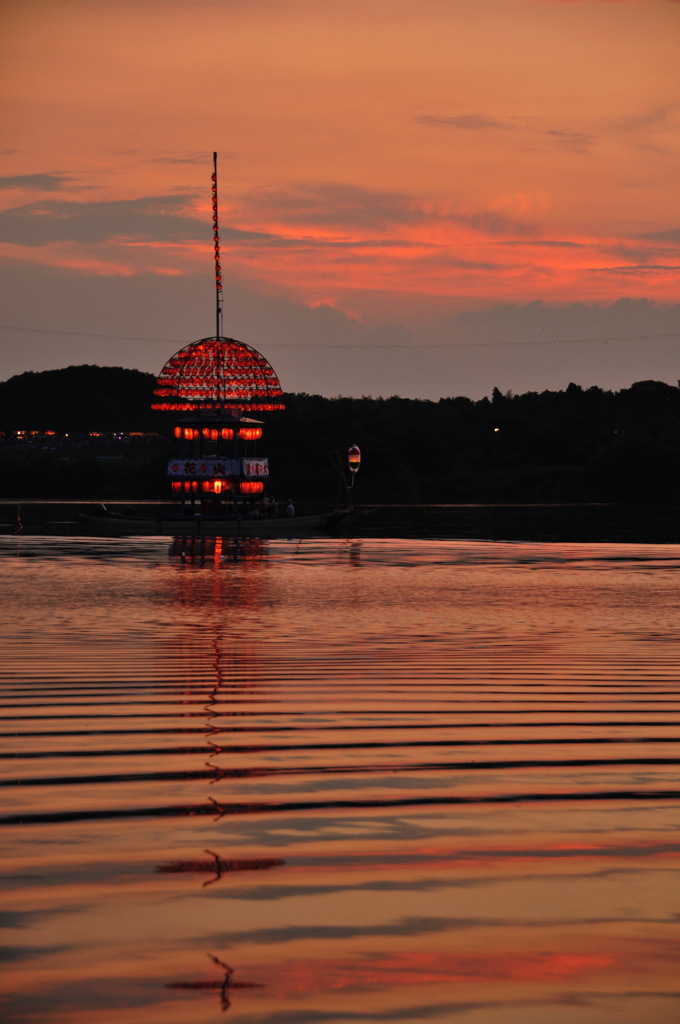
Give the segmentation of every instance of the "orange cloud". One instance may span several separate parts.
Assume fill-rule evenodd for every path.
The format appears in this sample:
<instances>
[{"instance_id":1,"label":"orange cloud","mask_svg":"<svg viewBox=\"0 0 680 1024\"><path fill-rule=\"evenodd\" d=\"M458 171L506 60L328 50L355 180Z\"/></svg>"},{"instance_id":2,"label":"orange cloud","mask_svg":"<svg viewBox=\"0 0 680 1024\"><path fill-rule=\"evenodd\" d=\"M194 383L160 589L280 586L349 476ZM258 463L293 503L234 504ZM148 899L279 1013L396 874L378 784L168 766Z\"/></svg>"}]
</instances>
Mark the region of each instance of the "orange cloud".
<instances>
[{"instance_id":1,"label":"orange cloud","mask_svg":"<svg viewBox=\"0 0 680 1024\"><path fill-rule=\"evenodd\" d=\"M211 152L219 151L223 264L226 280L313 306L323 302L362 318L422 317L503 303L612 303L623 296L669 303L678 299L677 141L680 113L676 43L680 5L662 0L617 3L615 19L607 3L447 0L446 5L403 0L320 4L315 0L175 4L122 0L114 5L65 0L58 5L29 1L6 6L3 58L7 149L0 156L0 252L5 260L64 267L79 273L107 275L210 275L212 271L209 197Z\"/></svg>"},{"instance_id":2,"label":"orange cloud","mask_svg":"<svg viewBox=\"0 0 680 1024\"><path fill-rule=\"evenodd\" d=\"M537 204L527 196L499 198L491 209L425 203L408 195L329 182L267 190L263 196L248 191L222 215L223 268L231 279L283 289L311 306L323 301L361 311L361 294L445 298L476 296L480 300L532 301L536 296L556 303L570 300L611 301L624 289L630 296L672 301L677 291L677 272L680 265L680 236L671 231L622 236L590 236L573 232L550 238L535 219L523 219L522 213L533 215ZM6 257L106 274L211 274L208 211L196 208L191 194L121 200L40 200L0 211L0 244Z\"/></svg>"}]
</instances>

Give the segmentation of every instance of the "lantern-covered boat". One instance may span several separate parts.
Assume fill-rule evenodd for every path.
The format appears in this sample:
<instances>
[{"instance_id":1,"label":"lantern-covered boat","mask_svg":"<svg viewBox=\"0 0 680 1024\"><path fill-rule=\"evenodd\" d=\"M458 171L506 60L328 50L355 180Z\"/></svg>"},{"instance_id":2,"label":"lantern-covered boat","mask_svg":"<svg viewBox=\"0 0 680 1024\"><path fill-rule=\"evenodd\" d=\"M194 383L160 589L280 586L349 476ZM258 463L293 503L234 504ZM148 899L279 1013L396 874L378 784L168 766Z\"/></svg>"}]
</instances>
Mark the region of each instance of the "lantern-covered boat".
<instances>
[{"instance_id":1,"label":"lantern-covered boat","mask_svg":"<svg viewBox=\"0 0 680 1024\"><path fill-rule=\"evenodd\" d=\"M82 514L79 520L90 534L112 536L125 536L154 535L245 538L297 538L311 534L330 533L356 514L352 508L311 515L248 518L248 515L223 513L189 513L167 514L151 517L145 514L136 515L132 512L126 514L110 511L102 505L93 510L91 514Z\"/></svg>"},{"instance_id":2,"label":"lantern-covered boat","mask_svg":"<svg viewBox=\"0 0 680 1024\"><path fill-rule=\"evenodd\" d=\"M168 360L156 381L154 409L177 413L173 428L175 451L168 462L168 479L179 504L178 511L151 518L139 515L110 512L103 505L81 518L99 532L157 533L263 537L288 536L334 527L353 513L351 508L304 516L296 515L292 501L281 507L267 493L269 458L258 451L265 423L245 413L283 409L281 385L269 362L258 352L242 342L222 337L205 338L186 346Z\"/></svg>"},{"instance_id":3,"label":"lantern-covered boat","mask_svg":"<svg viewBox=\"0 0 680 1024\"><path fill-rule=\"evenodd\" d=\"M303 532L333 526L352 513L352 507L310 516L296 516L292 501L282 508L266 495L270 460L257 451L265 423L247 414L283 410L281 383L268 360L252 346L222 335L222 285L219 242L217 194L217 166L215 153L212 187L216 298L216 334L184 346L166 362L155 383L153 409L177 414L174 424L175 451L167 464L170 485L181 506L177 512L152 519L111 513L102 506L94 514L80 517L99 531L115 532L220 534L227 536L295 536ZM360 457L358 447L352 446L349 462L353 481Z\"/></svg>"},{"instance_id":4,"label":"lantern-covered boat","mask_svg":"<svg viewBox=\"0 0 680 1024\"><path fill-rule=\"evenodd\" d=\"M283 409L281 385L271 365L259 352L244 343L231 339L217 336L200 340L183 348L166 363L156 382L154 409L183 414L174 424L176 451L168 465L168 475L173 492L181 499L181 512L193 514L224 511L226 502L234 515L238 515L239 503L263 494L269 473L269 459L258 454L257 445L263 434L263 422L244 413Z\"/></svg>"}]
</instances>

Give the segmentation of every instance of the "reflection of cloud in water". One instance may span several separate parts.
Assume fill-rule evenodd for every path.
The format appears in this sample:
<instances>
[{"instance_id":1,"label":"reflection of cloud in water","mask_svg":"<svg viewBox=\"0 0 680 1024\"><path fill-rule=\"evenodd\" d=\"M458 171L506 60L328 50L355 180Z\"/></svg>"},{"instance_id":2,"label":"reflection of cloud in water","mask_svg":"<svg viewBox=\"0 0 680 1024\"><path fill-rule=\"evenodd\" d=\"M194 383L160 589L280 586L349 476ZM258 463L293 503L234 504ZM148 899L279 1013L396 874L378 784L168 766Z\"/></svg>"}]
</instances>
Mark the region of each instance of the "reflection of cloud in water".
<instances>
[{"instance_id":1,"label":"reflection of cloud in water","mask_svg":"<svg viewBox=\"0 0 680 1024\"><path fill-rule=\"evenodd\" d=\"M593 991L569 992L556 993L553 997L476 1001L455 1001L390 1007L385 1010L354 1010L344 1008L337 1011L316 1009L276 1010L270 1013L241 1015L239 1024L349 1024L353 1022L407 1022L437 1020L449 1021L453 1016L479 1014L489 1010L490 1016L484 1014L483 1020L498 1024L523 1024L528 1020L548 1021L554 1019L554 1011L561 1007L589 1007L606 1014L606 1019L615 1019L616 1013L624 1003L629 1006L636 1000L653 1000L660 1010L659 1021L671 1021L678 998L678 993L665 991L623 992Z\"/></svg>"},{"instance_id":2,"label":"reflection of cloud in water","mask_svg":"<svg viewBox=\"0 0 680 1024\"><path fill-rule=\"evenodd\" d=\"M329 884L313 885L267 885L237 889L231 888L221 895L228 899L260 901L274 901L302 897L313 897L343 893L368 892L433 892L441 890L488 887L526 882L536 883L536 874L505 874L499 875L441 877L416 879L376 880L353 884L344 874L343 880L336 885ZM578 873L581 880L597 880L629 877L636 878L639 870L630 867ZM569 884L573 879L572 873L551 873L545 878L552 883L562 881ZM676 880L674 871L669 880L669 887ZM386 865L380 865L380 870L385 870ZM667 920L674 919L672 914Z\"/></svg>"},{"instance_id":3,"label":"reflection of cloud in water","mask_svg":"<svg viewBox=\"0 0 680 1024\"><path fill-rule=\"evenodd\" d=\"M406 879L393 881L379 880L353 884L344 875L342 884L332 885L272 885L236 889L231 888L224 894L225 898L259 901L288 899L307 896L312 897L342 893L367 892L428 892L451 888L465 888L505 881L507 876L503 879L473 878L458 878L452 879L442 878L410 880Z\"/></svg>"},{"instance_id":4,"label":"reflection of cloud in water","mask_svg":"<svg viewBox=\"0 0 680 1024\"><path fill-rule=\"evenodd\" d=\"M72 1007L78 1014L83 1006L90 1012L101 1010L108 1015L115 1006L121 1020L125 1019L126 1010L130 1009L137 1014L140 1008L149 1007L149 1020L153 1019L154 1008L158 1001L158 979L129 975L84 977L80 975L72 980L51 984L43 979L39 987L30 987L19 995L10 996L3 1007L3 1024L24 1024L28 1021L46 1022L55 1020L54 1013L58 1008L58 1019L62 1022L69 1019L61 1012L60 1007ZM136 1016L137 1021L147 1018ZM94 1020L94 1016L90 1016L87 1021Z\"/></svg>"},{"instance_id":5,"label":"reflection of cloud in water","mask_svg":"<svg viewBox=\"0 0 680 1024\"><path fill-rule=\"evenodd\" d=\"M36 958L62 952L71 949L71 946L64 944L63 945L43 946L0 946L0 963L13 963L30 960Z\"/></svg>"},{"instance_id":6,"label":"reflection of cloud in water","mask_svg":"<svg viewBox=\"0 0 680 1024\"><path fill-rule=\"evenodd\" d=\"M403 985L442 984L458 981L484 982L490 980L554 982L607 971L613 967L619 967L618 958L607 954L532 952L515 953L501 950L495 950L489 953L464 954L429 952L383 954L372 954L351 958L287 960L267 967L268 985L280 996L302 995L331 989L335 991L357 989L386 989Z\"/></svg>"},{"instance_id":7,"label":"reflection of cloud in water","mask_svg":"<svg viewBox=\"0 0 680 1024\"><path fill-rule=\"evenodd\" d=\"M0 928L22 928L27 926L44 916L42 912L38 911L26 911L0 910Z\"/></svg>"},{"instance_id":8,"label":"reflection of cloud in water","mask_svg":"<svg viewBox=\"0 0 680 1024\"><path fill-rule=\"evenodd\" d=\"M293 812L286 815L285 825L278 819L235 817L229 820L230 841L252 846L277 848L317 843L320 833L329 844L354 835L359 841L367 838L383 847L385 852L378 854L379 858L387 856L389 862L412 863L413 852L393 853L387 847L414 842L430 844L434 841L476 839L483 842L513 827L513 808L480 806L472 822L468 814L453 817L450 811L434 816L431 808L424 813L394 814L375 812L370 818L345 815L341 812L328 816L318 812L314 817L298 815ZM595 835L599 844L603 834L612 835L621 829L621 809L601 805L594 814L584 807L579 815L579 833L584 836ZM645 826L650 807L625 807L626 831ZM435 852L419 858L429 861L461 856L461 851L442 849L439 845ZM331 853L322 859L324 865L354 863L355 856L344 854L340 858ZM616 857L618 848L623 851L641 849L632 843L608 846L609 856ZM647 854L664 853L665 843L647 845ZM205 838L217 842L223 838L222 831L216 829L214 833L206 833ZM545 855L539 845L530 847L538 857ZM559 820L554 820L553 827L560 831Z\"/></svg>"},{"instance_id":9,"label":"reflection of cloud in water","mask_svg":"<svg viewBox=\"0 0 680 1024\"><path fill-rule=\"evenodd\" d=\"M341 1010L337 1012L318 1010L283 1010L265 1014L248 1015L241 1017L241 1024L342 1024L356 1020L364 1024L368 1021L407 1022L433 1020L485 1009L501 1009L505 1007L535 1005L528 1002L470 1002L452 1002L390 1008L384 1011L372 1009L369 1017L366 1011Z\"/></svg>"},{"instance_id":10,"label":"reflection of cloud in water","mask_svg":"<svg viewBox=\"0 0 680 1024\"><path fill-rule=\"evenodd\" d=\"M240 932L232 932L227 936L220 934L213 936L214 940L226 946L247 943L262 945L279 944L309 939L316 941L335 939L382 936L413 936L454 930L458 928L474 927L483 922L466 922L443 918L409 917L395 922L378 925L322 925L296 926L290 925L279 928L266 928Z\"/></svg>"},{"instance_id":11,"label":"reflection of cloud in water","mask_svg":"<svg viewBox=\"0 0 680 1024\"><path fill-rule=\"evenodd\" d=\"M226 947L248 943L258 945L283 944L311 939L315 941L358 939L369 937L403 937L491 928L496 929L561 929L626 924L633 920L637 923L656 924L667 924L679 920L677 916L670 915L658 918L652 917L643 918L622 916L583 918L506 918L488 917L468 918L406 917L397 921L378 925L328 925L290 926L229 933L228 937L220 933L211 937Z\"/></svg>"}]
</instances>

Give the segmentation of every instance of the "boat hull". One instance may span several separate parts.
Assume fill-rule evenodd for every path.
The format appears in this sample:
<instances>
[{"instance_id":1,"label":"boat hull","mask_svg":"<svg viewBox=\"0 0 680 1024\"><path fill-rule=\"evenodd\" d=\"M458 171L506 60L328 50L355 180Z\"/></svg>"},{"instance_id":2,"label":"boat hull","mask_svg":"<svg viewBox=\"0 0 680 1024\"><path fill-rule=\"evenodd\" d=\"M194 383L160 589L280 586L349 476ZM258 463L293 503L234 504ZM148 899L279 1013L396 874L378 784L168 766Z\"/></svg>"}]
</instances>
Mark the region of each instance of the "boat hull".
<instances>
[{"instance_id":1,"label":"boat hull","mask_svg":"<svg viewBox=\"0 0 680 1024\"><path fill-rule=\"evenodd\" d=\"M351 515L350 511L339 510L315 515L261 519L214 517L200 515L150 518L103 515L81 516L81 524L88 533L95 535L131 535L210 536L271 538L295 537L333 530Z\"/></svg>"}]
</instances>

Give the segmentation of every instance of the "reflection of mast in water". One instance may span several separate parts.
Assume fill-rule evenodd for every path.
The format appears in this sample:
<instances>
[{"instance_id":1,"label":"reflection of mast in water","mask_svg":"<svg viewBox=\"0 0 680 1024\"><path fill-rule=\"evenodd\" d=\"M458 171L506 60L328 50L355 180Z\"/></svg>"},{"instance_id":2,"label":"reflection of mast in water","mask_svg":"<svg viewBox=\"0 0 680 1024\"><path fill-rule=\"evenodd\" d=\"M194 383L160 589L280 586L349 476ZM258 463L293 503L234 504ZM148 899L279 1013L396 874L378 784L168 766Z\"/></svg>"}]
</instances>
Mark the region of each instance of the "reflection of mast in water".
<instances>
[{"instance_id":1,"label":"reflection of mast in water","mask_svg":"<svg viewBox=\"0 0 680 1024\"><path fill-rule=\"evenodd\" d=\"M267 553L268 545L259 538L245 538L239 541L220 537L176 537L168 550L172 569L169 580L173 603L180 608L186 620L173 640L175 668L182 670L187 698L202 699L212 724L217 714L218 690L242 690L253 676L260 681L258 642L247 633L248 614L262 607L269 574L262 571L262 559ZM227 717L232 709L225 705L219 717Z\"/></svg>"},{"instance_id":2,"label":"reflection of mast in water","mask_svg":"<svg viewBox=\"0 0 680 1024\"><path fill-rule=\"evenodd\" d=\"M215 709L223 682L222 655L219 642L219 629L216 625L212 641L213 649L214 681L212 689L208 696L205 707L207 720L206 724L207 728L206 741L214 749L205 762L206 767L215 772L215 776L212 780L211 785L221 777L219 766L211 762L212 758L220 753L220 749L210 737L219 734L224 731L210 721L218 717L218 713Z\"/></svg>"},{"instance_id":3,"label":"reflection of mast in water","mask_svg":"<svg viewBox=\"0 0 680 1024\"><path fill-rule=\"evenodd\" d=\"M176 861L159 865L156 870L160 873L168 874L193 873L209 873L215 876L204 882L202 887L206 887L218 881L226 874L236 872L259 870L266 870L283 865L286 861L281 858L224 858L213 851L205 849L204 853L209 854L212 860L194 860Z\"/></svg>"},{"instance_id":4,"label":"reflection of mast in water","mask_svg":"<svg viewBox=\"0 0 680 1024\"><path fill-rule=\"evenodd\" d=\"M170 549L170 559L178 571L172 575L177 582L176 595L178 603L186 609L190 623L199 614L203 621L199 626L181 630L178 655L185 660L185 692L191 703L204 704L206 741L213 750L205 763L213 774L212 783L223 777L223 771L210 760L221 752L221 748L210 738L229 731L229 716L237 713L230 705L229 698L236 699L245 690L258 688L261 677L257 645L240 642L229 633L231 611L243 612L260 606L262 584L266 575L260 572L250 572L266 552L267 546L258 538L234 540L217 537L175 538ZM213 877L203 883L204 888L231 872L269 869L286 863L280 858L258 858L226 859L213 851L205 849L211 860L179 861L157 866L161 873L209 872ZM231 1005L230 993L236 989L264 988L260 984L234 981L234 968L209 953L209 959L225 973L221 981L171 982L166 987L172 989L219 992L221 1010L226 1012ZM227 721L221 726L217 723L223 718Z\"/></svg>"},{"instance_id":5,"label":"reflection of mast in water","mask_svg":"<svg viewBox=\"0 0 680 1024\"><path fill-rule=\"evenodd\" d=\"M214 681L205 706L206 714L208 720L217 716L217 712L214 709L223 682L222 673L222 654L219 644L219 633L217 625L212 640L213 653ZM211 768L216 767L210 763L210 757L205 764ZM208 731L208 736L214 732L212 725Z\"/></svg>"},{"instance_id":6,"label":"reflection of mast in water","mask_svg":"<svg viewBox=\"0 0 680 1024\"><path fill-rule=\"evenodd\" d=\"M227 993L235 989L247 989L262 988L266 986L257 983L239 982L233 982L234 969L213 955L209 953L209 958L225 972L222 981L177 982L167 983L166 987L172 989L214 991L219 991L221 1009L226 1012L232 1004Z\"/></svg>"},{"instance_id":7,"label":"reflection of mast in water","mask_svg":"<svg viewBox=\"0 0 680 1024\"><path fill-rule=\"evenodd\" d=\"M222 714L217 709L224 684L225 667L223 654L220 645L220 626L215 622L211 641L212 649L212 679L205 703L206 723L206 740L212 750L204 765L212 772L211 785L232 772L225 773L218 765L212 763L212 758L223 752L222 748L209 737L226 732L225 728L211 723ZM280 858L224 858L210 849L203 850L213 859L209 861L188 860L171 862L157 866L157 871L164 873L209 873L214 876L202 884L204 888L219 880L225 874L238 871L264 870L283 865L285 861ZM221 810L216 802L212 800L220 814ZM243 770L244 775L249 774L248 770ZM238 682L232 685L239 686Z\"/></svg>"}]
</instances>

